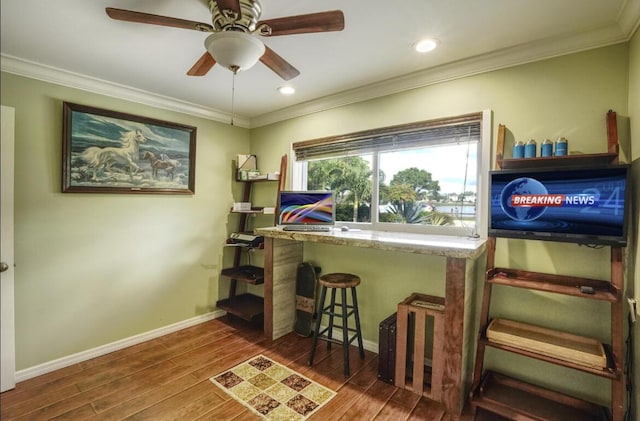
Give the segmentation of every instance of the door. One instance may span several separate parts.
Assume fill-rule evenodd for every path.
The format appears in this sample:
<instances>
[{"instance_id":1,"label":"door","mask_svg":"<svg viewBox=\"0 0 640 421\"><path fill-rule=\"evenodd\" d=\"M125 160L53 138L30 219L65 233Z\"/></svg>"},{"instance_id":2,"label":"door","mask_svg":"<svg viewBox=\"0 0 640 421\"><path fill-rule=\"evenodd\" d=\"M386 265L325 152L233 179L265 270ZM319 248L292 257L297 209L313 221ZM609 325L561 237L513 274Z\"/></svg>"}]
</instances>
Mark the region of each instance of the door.
<instances>
[{"instance_id":1,"label":"door","mask_svg":"<svg viewBox=\"0 0 640 421\"><path fill-rule=\"evenodd\" d=\"M0 392L15 388L15 345L14 322L14 228L13 224L14 208L13 192L14 184L14 125L15 109L1 105L0 169L0 296Z\"/></svg>"}]
</instances>

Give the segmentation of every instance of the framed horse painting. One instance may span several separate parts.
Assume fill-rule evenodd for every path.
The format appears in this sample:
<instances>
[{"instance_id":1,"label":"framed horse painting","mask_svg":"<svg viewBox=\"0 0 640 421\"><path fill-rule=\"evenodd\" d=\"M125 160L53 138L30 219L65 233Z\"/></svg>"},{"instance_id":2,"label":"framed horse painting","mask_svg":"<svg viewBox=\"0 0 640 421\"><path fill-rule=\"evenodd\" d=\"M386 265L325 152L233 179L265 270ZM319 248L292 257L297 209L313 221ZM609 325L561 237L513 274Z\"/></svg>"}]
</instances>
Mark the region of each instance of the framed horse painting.
<instances>
[{"instance_id":1,"label":"framed horse painting","mask_svg":"<svg viewBox=\"0 0 640 421\"><path fill-rule=\"evenodd\" d=\"M63 171L62 192L98 193L110 193L195 194L195 161L196 127L189 126L71 103L63 102Z\"/></svg>"}]
</instances>

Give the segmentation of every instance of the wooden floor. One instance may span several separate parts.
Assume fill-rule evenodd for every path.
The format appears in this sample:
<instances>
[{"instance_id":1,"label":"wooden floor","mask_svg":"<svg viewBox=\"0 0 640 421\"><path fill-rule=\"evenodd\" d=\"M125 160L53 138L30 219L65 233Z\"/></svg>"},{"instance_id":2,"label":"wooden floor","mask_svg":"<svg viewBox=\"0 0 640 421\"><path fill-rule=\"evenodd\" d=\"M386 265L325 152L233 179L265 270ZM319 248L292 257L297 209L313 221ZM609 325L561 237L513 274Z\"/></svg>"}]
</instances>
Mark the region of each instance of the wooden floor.
<instances>
[{"instance_id":1,"label":"wooden floor","mask_svg":"<svg viewBox=\"0 0 640 421\"><path fill-rule=\"evenodd\" d=\"M357 348L351 346L351 377L346 379L343 374L343 362L340 347L334 345L330 352L320 343L312 368L306 364L311 343L310 339L291 334L274 341L265 339L260 331L250 327L243 321L226 317L220 318L19 383L16 388L0 394L0 417L1 421L18 420L211 420L258 420L259 418L210 382L209 378L255 355L263 354L336 391L338 395L309 419L314 420L440 420L449 421L459 418L444 413L440 404L377 380L377 354L367 352L364 361L358 357ZM462 420L471 420L468 415Z\"/></svg>"}]
</instances>

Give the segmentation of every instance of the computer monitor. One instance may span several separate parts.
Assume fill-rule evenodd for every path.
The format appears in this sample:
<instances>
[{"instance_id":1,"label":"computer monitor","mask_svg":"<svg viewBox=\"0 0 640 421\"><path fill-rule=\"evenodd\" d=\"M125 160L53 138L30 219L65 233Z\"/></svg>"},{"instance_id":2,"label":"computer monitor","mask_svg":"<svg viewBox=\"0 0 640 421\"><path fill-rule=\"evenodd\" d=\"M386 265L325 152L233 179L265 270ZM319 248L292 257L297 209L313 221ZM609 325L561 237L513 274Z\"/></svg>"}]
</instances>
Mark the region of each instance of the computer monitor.
<instances>
[{"instance_id":1,"label":"computer monitor","mask_svg":"<svg viewBox=\"0 0 640 421\"><path fill-rule=\"evenodd\" d=\"M281 191L279 195L279 206L278 225L333 225L335 222L335 204L333 191Z\"/></svg>"}]
</instances>

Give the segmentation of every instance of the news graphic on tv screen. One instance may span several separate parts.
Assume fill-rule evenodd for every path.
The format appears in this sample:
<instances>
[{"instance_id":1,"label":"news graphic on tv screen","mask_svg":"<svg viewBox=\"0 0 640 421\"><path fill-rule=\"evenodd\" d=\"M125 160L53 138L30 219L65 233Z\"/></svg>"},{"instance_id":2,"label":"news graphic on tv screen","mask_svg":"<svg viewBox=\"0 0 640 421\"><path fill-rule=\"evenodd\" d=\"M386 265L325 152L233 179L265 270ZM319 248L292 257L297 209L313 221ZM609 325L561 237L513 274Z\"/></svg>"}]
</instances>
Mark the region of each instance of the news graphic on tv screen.
<instances>
[{"instance_id":1,"label":"news graphic on tv screen","mask_svg":"<svg viewBox=\"0 0 640 421\"><path fill-rule=\"evenodd\" d=\"M628 206L627 165L574 170L506 171L495 171L490 173L490 235L599 244L624 245L626 241L625 216Z\"/></svg>"},{"instance_id":2,"label":"news graphic on tv screen","mask_svg":"<svg viewBox=\"0 0 640 421\"><path fill-rule=\"evenodd\" d=\"M279 200L280 207L279 224L285 225L292 224L325 225L334 223L334 214L333 191L282 191Z\"/></svg>"}]
</instances>

